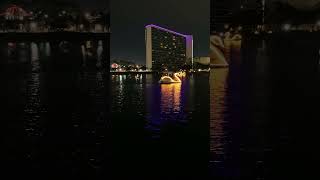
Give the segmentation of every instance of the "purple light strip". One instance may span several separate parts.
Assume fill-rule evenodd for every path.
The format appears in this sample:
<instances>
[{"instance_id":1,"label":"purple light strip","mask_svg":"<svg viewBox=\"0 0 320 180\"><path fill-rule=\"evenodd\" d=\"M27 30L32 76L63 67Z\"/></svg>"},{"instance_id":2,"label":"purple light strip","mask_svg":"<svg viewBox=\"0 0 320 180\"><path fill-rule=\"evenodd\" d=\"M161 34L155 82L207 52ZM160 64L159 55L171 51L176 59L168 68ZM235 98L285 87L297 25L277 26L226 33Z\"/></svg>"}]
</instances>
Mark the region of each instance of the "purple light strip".
<instances>
[{"instance_id":1,"label":"purple light strip","mask_svg":"<svg viewBox=\"0 0 320 180\"><path fill-rule=\"evenodd\" d=\"M193 40L193 36L192 35L189 35L185 36L187 40L188 41L192 41Z\"/></svg>"},{"instance_id":2,"label":"purple light strip","mask_svg":"<svg viewBox=\"0 0 320 180\"><path fill-rule=\"evenodd\" d=\"M167 32L172 33L177 35L182 36L186 38L190 38L190 36L189 35L185 35L171 30L166 29L162 27L152 24L148 25L147 24L146 28L149 27L153 27Z\"/></svg>"}]
</instances>

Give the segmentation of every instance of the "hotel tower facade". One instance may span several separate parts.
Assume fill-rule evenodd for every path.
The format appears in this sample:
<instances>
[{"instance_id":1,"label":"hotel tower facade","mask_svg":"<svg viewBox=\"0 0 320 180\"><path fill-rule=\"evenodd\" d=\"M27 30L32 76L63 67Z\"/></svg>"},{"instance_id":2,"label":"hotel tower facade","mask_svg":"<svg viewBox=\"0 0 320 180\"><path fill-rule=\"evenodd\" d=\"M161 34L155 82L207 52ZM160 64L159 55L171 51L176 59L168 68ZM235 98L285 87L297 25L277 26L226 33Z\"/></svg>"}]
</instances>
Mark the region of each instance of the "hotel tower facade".
<instances>
[{"instance_id":1,"label":"hotel tower facade","mask_svg":"<svg viewBox=\"0 0 320 180\"><path fill-rule=\"evenodd\" d=\"M193 63L193 35L186 35L154 25L147 25L145 31L146 55L146 68L155 71L161 71L166 70L173 71L177 71Z\"/></svg>"}]
</instances>

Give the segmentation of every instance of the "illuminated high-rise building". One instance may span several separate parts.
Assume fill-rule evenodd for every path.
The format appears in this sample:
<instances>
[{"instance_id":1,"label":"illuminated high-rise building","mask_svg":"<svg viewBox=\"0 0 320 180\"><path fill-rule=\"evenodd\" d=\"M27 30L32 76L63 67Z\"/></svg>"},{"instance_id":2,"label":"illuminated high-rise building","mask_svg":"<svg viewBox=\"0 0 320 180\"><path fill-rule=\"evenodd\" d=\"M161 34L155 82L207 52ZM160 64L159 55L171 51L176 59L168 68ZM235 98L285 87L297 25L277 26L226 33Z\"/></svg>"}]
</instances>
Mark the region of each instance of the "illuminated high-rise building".
<instances>
[{"instance_id":1,"label":"illuminated high-rise building","mask_svg":"<svg viewBox=\"0 0 320 180\"><path fill-rule=\"evenodd\" d=\"M170 71L177 71L185 67L193 62L193 35L186 35L170 30L154 25L148 25L145 30L146 36L146 65L147 69L150 69L154 71L161 71L166 69Z\"/></svg>"}]
</instances>

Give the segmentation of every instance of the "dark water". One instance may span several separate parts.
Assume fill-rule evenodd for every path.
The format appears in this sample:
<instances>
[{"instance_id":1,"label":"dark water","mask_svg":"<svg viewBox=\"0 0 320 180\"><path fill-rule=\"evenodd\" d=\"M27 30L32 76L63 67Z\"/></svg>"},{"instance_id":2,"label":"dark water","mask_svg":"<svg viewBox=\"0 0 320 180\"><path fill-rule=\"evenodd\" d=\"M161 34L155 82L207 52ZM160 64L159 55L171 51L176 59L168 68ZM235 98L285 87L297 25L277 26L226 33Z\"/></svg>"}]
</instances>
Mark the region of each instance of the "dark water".
<instances>
[{"instance_id":1,"label":"dark water","mask_svg":"<svg viewBox=\"0 0 320 180\"><path fill-rule=\"evenodd\" d=\"M318 152L317 146L319 87L319 53L318 36L304 34L292 36L274 36L264 41L258 40L244 40L241 52L230 53L231 66L227 69L213 69L210 73L196 74L186 77L182 84L166 85L158 84L159 77L155 75L120 75L110 76L100 65L106 64L102 57L107 57L105 42L98 57L99 42L95 42L92 54L84 57L82 53L83 49L78 41L59 49L59 43L40 43L10 44L1 42L0 62L1 148L1 163L6 167L1 170L12 177L22 174L32 177L106 179L110 177L114 179L128 178L155 179L204 179L209 175L214 179L272 179L294 177L316 177L316 159Z\"/></svg>"},{"instance_id":2,"label":"dark water","mask_svg":"<svg viewBox=\"0 0 320 180\"><path fill-rule=\"evenodd\" d=\"M228 51L230 62L230 68L212 69L210 74L198 74L188 77L182 85L161 85L157 83L159 77L152 75L132 75L112 76L112 134L114 142L113 151L113 172L120 177L132 177L156 179L206 179L209 175L209 179L270 179L298 177L312 177L316 171L312 163L316 161L317 122L318 118L317 105L319 101L319 48L315 40L317 36L300 34L296 35L279 36L275 35L264 40L256 39L244 39L241 50L232 49Z\"/></svg>"},{"instance_id":3,"label":"dark water","mask_svg":"<svg viewBox=\"0 0 320 180\"><path fill-rule=\"evenodd\" d=\"M208 96L209 92L209 73L190 75L180 84L160 85L158 82L160 77L156 75L113 75L111 87L112 89L112 134L114 142L113 151L113 171L119 179L132 177L136 178L151 179L180 179L188 177L194 179L206 176L208 168L208 157L209 153L208 138L209 100Z\"/></svg>"},{"instance_id":4,"label":"dark water","mask_svg":"<svg viewBox=\"0 0 320 180\"><path fill-rule=\"evenodd\" d=\"M71 42L71 44L62 44L58 42L36 42L2 43L0 48L1 52L0 56L1 66L0 76L1 118L2 123L1 128L2 137L1 142L2 151L1 155L2 163L5 168L3 172L7 172L10 177L21 174L26 177L65 178L89 177L94 178L108 173L108 156L110 156L110 147L108 119L108 90L109 76L105 68L107 58L106 43L102 41L92 43L93 47L86 49L81 42Z\"/></svg>"},{"instance_id":5,"label":"dark water","mask_svg":"<svg viewBox=\"0 0 320 180\"><path fill-rule=\"evenodd\" d=\"M211 71L210 80L210 98L211 102L210 121L210 148L211 152L210 165L211 178L219 179L272 179L297 177L302 178L317 176L313 163L318 162L314 159L318 153L316 149L317 143L317 123L319 116L317 105L319 101L319 46L316 42L319 37L314 35L288 35L274 36L264 40L244 40L241 53L231 53L231 66L227 69L215 69Z\"/></svg>"}]
</instances>

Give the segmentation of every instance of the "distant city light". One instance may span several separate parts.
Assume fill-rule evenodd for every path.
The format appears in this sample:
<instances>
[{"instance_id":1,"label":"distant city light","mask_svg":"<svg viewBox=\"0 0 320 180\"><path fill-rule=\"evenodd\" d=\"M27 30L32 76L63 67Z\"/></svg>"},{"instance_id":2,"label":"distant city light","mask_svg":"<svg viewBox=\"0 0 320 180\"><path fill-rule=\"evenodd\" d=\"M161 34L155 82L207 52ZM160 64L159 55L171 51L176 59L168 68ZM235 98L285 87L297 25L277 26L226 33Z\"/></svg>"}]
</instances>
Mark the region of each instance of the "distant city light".
<instances>
[{"instance_id":1,"label":"distant city light","mask_svg":"<svg viewBox=\"0 0 320 180\"><path fill-rule=\"evenodd\" d=\"M10 47L15 47L15 43L9 42L8 45Z\"/></svg>"},{"instance_id":2,"label":"distant city light","mask_svg":"<svg viewBox=\"0 0 320 180\"><path fill-rule=\"evenodd\" d=\"M31 22L30 25L30 30L33 32L37 30L37 23L33 22Z\"/></svg>"},{"instance_id":3,"label":"distant city light","mask_svg":"<svg viewBox=\"0 0 320 180\"><path fill-rule=\"evenodd\" d=\"M90 13L86 12L84 15L86 19L90 19Z\"/></svg>"},{"instance_id":4,"label":"distant city light","mask_svg":"<svg viewBox=\"0 0 320 180\"><path fill-rule=\"evenodd\" d=\"M3 25L0 31L5 32L3 31L22 32L37 32L65 31L78 32L76 31L84 32L82 31L93 32L108 32L111 28L104 22L96 23L92 20L105 15L103 12L94 12L97 14L93 17L91 16L91 12L87 11L84 15L90 21L89 24L83 25L80 20L76 17L84 14L82 12L63 10L60 11L55 14L49 16L48 12L43 10L29 11L25 10L18 6L14 5L10 5L4 12L0 12L0 16L4 21L9 22L14 25L5 27ZM55 17L59 17L59 20L61 22L59 26L58 24L51 25L48 20L50 17L50 20L54 20ZM64 19L60 19L62 17L68 16L69 14L72 20Z\"/></svg>"},{"instance_id":5,"label":"distant city light","mask_svg":"<svg viewBox=\"0 0 320 180\"><path fill-rule=\"evenodd\" d=\"M114 62L111 66L111 68L116 69L120 68L119 67L119 65L115 63Z\"/></svg>"},{"instance_id":6,"label":"distant city light","mask_svg":"<svg viewBox=\"0 0 320 180\"><path fill-rule=\"evenodd\" d=\"M291 29L291 25L289 24L285 24L284 23L283 28L285 31L289 31Z\"/></svg>"},{"instance_id":7,"label":"distant city light","mask_svg":"<svg viewBox=\"0 0 320 180\"><path fill-rule=\"evenodd\" d=\"M96 24L95 27L95 32L102 32L103 30L103 26L100 24Z\"/></svg>"}]
</instances>

